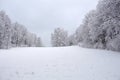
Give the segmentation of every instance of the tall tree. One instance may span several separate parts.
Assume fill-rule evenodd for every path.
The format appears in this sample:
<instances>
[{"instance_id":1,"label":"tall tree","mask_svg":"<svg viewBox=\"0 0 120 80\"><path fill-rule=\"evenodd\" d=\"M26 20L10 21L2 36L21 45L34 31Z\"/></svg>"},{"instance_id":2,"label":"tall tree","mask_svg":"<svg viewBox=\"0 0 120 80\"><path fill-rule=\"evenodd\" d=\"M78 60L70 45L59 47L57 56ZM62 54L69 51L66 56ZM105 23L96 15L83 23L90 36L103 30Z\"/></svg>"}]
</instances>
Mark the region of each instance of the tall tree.
<instances>
[{"instance_id":1,"label":"tall tree","mask_svg":"<svg viewBox=\"0 0 120 80\"><path fill-rule=\"evenodd\" d=\"M0 50L1 48L4 49L11 47L11 21L7 15L6 15L4 11L0 11Z\"/></svg>"}]
</instances>

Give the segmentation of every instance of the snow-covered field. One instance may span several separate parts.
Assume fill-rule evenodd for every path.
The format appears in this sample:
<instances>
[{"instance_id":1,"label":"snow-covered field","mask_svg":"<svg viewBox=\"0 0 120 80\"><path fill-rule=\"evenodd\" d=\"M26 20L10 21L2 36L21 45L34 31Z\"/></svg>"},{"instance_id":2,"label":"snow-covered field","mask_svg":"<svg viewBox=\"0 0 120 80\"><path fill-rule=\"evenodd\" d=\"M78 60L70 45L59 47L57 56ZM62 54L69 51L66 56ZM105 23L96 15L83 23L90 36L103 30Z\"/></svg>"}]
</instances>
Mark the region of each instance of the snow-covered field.
<instances>
[{"instance_id":1,"label":"snow-covered field","mask_svg":"<svg viewBox=\"0 0 120 80\"><path fill-rule=\"evenodd\" d=\"M71 47L55 48L16 48L8 50L0 50L0 80L120 80L120 53L109 51L98 50L86 49L75 46Z\"/></svg>"}]
</instances>

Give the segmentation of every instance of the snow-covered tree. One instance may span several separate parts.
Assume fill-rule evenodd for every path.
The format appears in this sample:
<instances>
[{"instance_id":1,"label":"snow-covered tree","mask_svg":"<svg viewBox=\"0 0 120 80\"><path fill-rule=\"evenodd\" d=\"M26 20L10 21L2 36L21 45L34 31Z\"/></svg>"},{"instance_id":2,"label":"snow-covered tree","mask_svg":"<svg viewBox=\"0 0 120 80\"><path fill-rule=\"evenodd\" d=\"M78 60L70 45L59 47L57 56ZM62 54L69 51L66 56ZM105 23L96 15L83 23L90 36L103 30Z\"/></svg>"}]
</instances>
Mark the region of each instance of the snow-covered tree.
<instances>
[{"instance_id":1,"label":"snow-covered tree","mask_svg":"<svg viewBox=\"0 0 120 80\"><path fill-rule=\"evenodd\" d=\"M12 31L13 35L12 33L12 39L11 44L12 42L13 46L17 47L15 46L17 46L21 47L19 46L26 46L27 45L26 41L27 35L27 30L23 25L16 23L15 23L12 25L13 29L13 33Z\"/></svg>"},{"instance_id":2,"label":"snow-covered tree","mask_svg":"<svg viewBox=\"0 0 120 80\"><path fill-rule=\"evenodd\" d=\"M11 21L7 15L6 15L4 11L0 11L0 49L3 48L1 49L6 49L10 47L11 47Z\"/></svg>"},{"instance_id":3,"label":"snow-covered tree","mask_svg":"<svg viewBox=\"0 0 120 80\"><path fill-rule=\"evenodd\" d=\"M81 26L77 28L75 33L77 42L78 43L83 41L83 38L81 34L82 34L82 30L83 26Z\"/></svg>"},{"instance_id":4,"label":"snow-covered tree","mask_svg":"<svg viewBox=\"0 0 120 80\"><path fill-rule=\"evenodd\" d=\"M31 33L30 35L29 33L29 38L30 42L29 43L30 45L28 46L32 47L36 47L37 40L37 36L35 34Z\"/></svg>"},{"instance_id":5,"label":"snow-covered tree","mask_svg":"<svg viewBox=\"0 0 120 80\"><path fill-rule=\"evenodd\" d=\"M57 28L53 31L55 32L51 34L51 40L52 46L56 47L63 46L67 46L67 42L68 36L67 30L66 32L65 30L60 28Z\"/></svg>"},{"instance_id":6,"label":"snow-covered tree","mask_svg":"<svg viewBox=\"0 0 120 80\"><path fill-rule=\"evenodd\" d=\"M41 39L42 38L38 37L36 43L36 47L41 47L42 45Z\"/></svg>"},{"instance_id":7,"label":"snow-covered tree","mask_svg":"<svg viewBox=\"0 0 120 80\"><path fill-rule=\"evenodd\" d=\"M15 23L12 25L13 27L12 31L13 29L12 34L13 34L11 39L13 40L11 42L14 47L20 47L24 46L25 48L25 46L32 47L40 47L42 45L41 42L40 38L35 35L35 34L28 32L26 28L22 25L17 23Z\"/></svg>"},{"instance_id":8,"label":"snow-covered tree","mask_svg":"<svg viewBox=\"0 0 120 80\"><path fill-rule=\"evenodd\" d=\"M77 28L76 33L76 38L78 43L82 43L85 45L83 46L90 47L92 46L94 42L91 37L91 33L93 28L93 24L96 17L96 12L97 11L93 10L89 12L85 17L82 24L81 23L80 27Z\"/></svg>"},{"instance_id":9,"label":"snow-covered tree","mask_svg":"<svg viewBox=\"0 0 120 80\"><path fill-rule=\"evenodd\" d=\"M105 24L101 25L103 26L103 29L105 33L104 32L105 38L106 48L112 50L120 51L120 43L119 45L120 39L120 21L115 19L110 19L112 20L109 20L103 23ZM112 43L112 46L109 45ZM117 41L117 39L118 39L118 40ZM117 48L117 46L118 46L118 47Z\"/></svg>"},{"instance_id":10,"label":"snow-covered tree","mask_svg":"<svg viewBox=\"0 0 120 80\"><path fill-rule=\"evenodd\" d=\"M91 35L92 39L96 42L97 45L95 45L95 49L97 46L98 48L101 47L102 44L102 48L110 49L108 45L108 44L112 43L112 47L114 42L115 45L117 41L118 42L119 41L120 29L120 18L119 20L120 16L120 0L100 0L97 6L97 11L96 9L97 15L98 16L94 18L95 23L94 21L92 24ZM116 50L118 51L118 46L116 49L113 50ZM119 40L116 40L117 39ZM114 47L115 49L115 46ZM120 48L119 49L120 51Z\"/></svg>"},{"instance_id":11,"label":"snow-covered tree","mask_svg":"<svg viewBox=\"0 0 120 80\"><path fill-rule=\"evenodd\" d=\"M26 45L29 47L42 47L42 45L41 38L36 36L35 34L28 32L27 34L26 41Z\"/></svg>"},{"instance_id":12,"label":"snow-covered tree","mask_svg":"<svg viewBox=\"0 0 120 80\"><path fill-rule=\"evenodd\" d=\"M118 51L120 51L120 46L119 41L120 43L120 37L119 39L120 35L120 0L100 0L97 6L96 10L89 12L85 18L81 28L77 29L77 33L78 39L81 39L85 47L100 48L104 49L108 49Z\"/></svg>"},{"instance_id":13,"label":"snow-covered tree","mask_svg":"<svg viewBox=\"0 0 120 80\"><path fill-rule=\"evenodd\" d=\"M5 13L4 11L0 11L0 49L6 49L12 47L23 47L21 46L28 47L26 46L31 47L40 47L42 45L40 37L37 37L35 34L28 32L26 28L22 25L18 23L17 22L12 24L10 19L9 18Z\"/></svg>"},{"instance_id":14,"label":"snow-covered tree","mask_svg":"<svg viewBox=\"0 0 120 80\"><path fill-rule=\"evenodd\" d=\"M100 17L103 18L104 22L106 20L112 19L110 18L115 18L119 20L120 16L120 0L99 0L99 2L97 6L97 10L99 14L100 15L105 17Z\"/></svg>"},{"instance_id":15,"label":"snow-covered tree","mask_svg":"<svg viewBox=\"0 0 120 80\"><path fill-rule=\"evenodd\" d=\"M69 36L67 40L68 46L77 45L77 43L76 34L73 34Z\"/></svg>"}]
</instances>

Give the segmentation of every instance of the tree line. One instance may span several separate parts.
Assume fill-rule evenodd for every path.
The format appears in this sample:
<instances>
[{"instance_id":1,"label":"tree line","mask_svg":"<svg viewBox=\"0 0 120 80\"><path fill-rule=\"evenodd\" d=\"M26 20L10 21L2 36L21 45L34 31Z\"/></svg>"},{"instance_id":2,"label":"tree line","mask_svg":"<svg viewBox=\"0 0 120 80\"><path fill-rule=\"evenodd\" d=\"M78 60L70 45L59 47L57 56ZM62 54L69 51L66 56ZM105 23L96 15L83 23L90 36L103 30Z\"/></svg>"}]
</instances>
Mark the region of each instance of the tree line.
<instances>
[{"instance_id":1,"label":"tree line","mask_svg":"<svg viewBox=\"0 0 120 80\"><path fill-rule=\"evenodd\" d=\"M91 10L90 12L86 14L85 18L84 18L82 23L71 36L68 36L67 32L64 30L59 28L55 29L51 36L51 42L53 46L63 46L76 45L76 44L81 46L84 47L92 48L103 49L111 50L116 51L120 51L120 0L99 0L98 4L97 5L95 10Z\"/></svg>"},{"instance_id":2,"label":"tree line","mask_svg":"<svg viewBox=\"0 0 120 80\"><path fill-rule=\"evenodd\" d=\"M80 25L72 35L68 35L68 32L63 29L57 27L51 35L51 43L53 47L66 46L79 45L83 47L91 48L104 49L116 51L120 51L120 0L99 0L95 10L92 10L88 12ZM17 23L12 23L9 17L5 13L4 11L0 11L0 49L7 49L11 47L38 47L42 46L41 39L41 38L30 32L22 25L16 22Z\"/></svg>"},{"instance_id":3,"label":"tree line","mask_svg":"<svg viewBox=\"0 0 120 80\"><path fill-rule=\"evenodd\" d=\"M7 49L13 47L38 47L42 46L41 42L41 38L36 36L36 34L34 34L28 31L25 27L25 26L20 24L16 22L17 23L12 23L10 19L7 14L3 11L0 11L0 49Z\"/></svg>"}]
</instances>

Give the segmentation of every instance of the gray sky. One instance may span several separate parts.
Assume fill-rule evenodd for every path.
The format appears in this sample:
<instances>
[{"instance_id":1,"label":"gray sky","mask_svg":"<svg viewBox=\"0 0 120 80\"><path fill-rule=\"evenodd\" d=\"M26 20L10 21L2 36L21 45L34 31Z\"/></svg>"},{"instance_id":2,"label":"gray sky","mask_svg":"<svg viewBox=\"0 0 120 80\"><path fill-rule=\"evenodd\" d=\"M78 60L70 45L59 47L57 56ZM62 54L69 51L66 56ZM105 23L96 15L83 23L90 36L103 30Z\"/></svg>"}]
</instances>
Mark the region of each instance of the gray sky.
<instances>
[{"instance_id":1,"label":"gray sky","mask_svg":"<svg viewBox=\"0 0 120 80\"><path fill-rule=\"evenodd\" d=\"M83 19L85 14L91 10L96 8L96 6L98 2L98 0L0 0L0 10L4 10L9 16L13 22L17 22L16 21L21 24L25 25L28 30L32 32L38 34L36 35L41 36L43 44L46 46L50 46L50 36L52 32L53 32L55 28L59 27L63 28L69 32L70 34L74 32L77 27L81 24L82 20Z\"/></svg>"}]
</instances>

